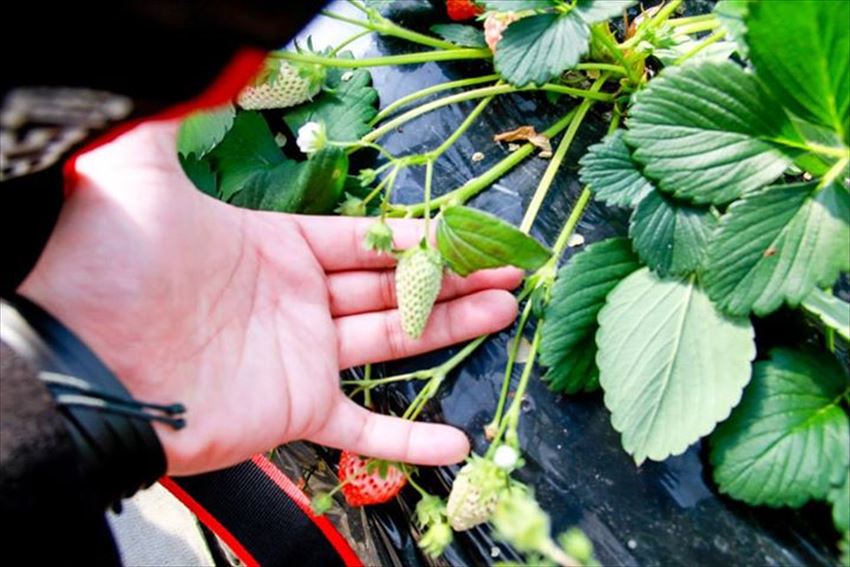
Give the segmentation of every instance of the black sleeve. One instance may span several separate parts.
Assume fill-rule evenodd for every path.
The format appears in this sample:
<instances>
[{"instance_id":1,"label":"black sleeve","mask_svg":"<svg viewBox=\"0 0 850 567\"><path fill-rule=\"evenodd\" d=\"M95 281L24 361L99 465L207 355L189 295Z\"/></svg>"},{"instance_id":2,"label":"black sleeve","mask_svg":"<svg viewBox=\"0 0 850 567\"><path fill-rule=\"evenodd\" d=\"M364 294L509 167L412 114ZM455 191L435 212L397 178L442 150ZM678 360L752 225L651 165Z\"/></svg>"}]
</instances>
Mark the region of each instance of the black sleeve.
<instances>
[{"instance_id":1,"label":"black sleeve","mask_svg":"<svg viewBox=\"0 0 850 567\"><path fill-rule=\"evenodd\" d=\"M35 369L4 342L0 346L0 508L4 517L3 558L14 564L80 564L105 565L118 563L118 555L93 487L78 473L76 449L46 387L35 376Z\"/></svg>"}]
</instances>

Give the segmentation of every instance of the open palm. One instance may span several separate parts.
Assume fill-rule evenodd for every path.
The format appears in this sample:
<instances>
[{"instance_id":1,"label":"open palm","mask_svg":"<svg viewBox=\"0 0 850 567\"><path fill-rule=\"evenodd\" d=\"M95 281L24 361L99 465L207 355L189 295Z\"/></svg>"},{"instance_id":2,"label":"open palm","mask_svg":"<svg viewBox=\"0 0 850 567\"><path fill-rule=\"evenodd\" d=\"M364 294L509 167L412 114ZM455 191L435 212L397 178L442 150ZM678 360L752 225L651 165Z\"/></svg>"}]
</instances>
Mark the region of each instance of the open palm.
<instances>
[{"instance_id":1,"label":"open palm","mask_svg":"<svg viewBox=\"0 0 850 567\"><path fill-rule=\"evenodd\" d=\"M187 427L177 432L157 425L172 474L188 474L224 467L285 442L302 438L372 456L423 464L458 462L469 451L465 435L450 427L433 424L415 424L369 412L348 400L338 388L340 368L409 356L500 329L513 321L517 305L508 290L519 284L521 273L511 268L481 272L465 279L448 277L423 337L415 342L403 335L396 310L391 257L364 251L361 238L373 220L289 215L241 210L198 193L183 173L175 156L176 122L150 122L81 157L76 164L80 180L64 207L58 226L38 264L20 290L75 330L119 376L134 396L148 401L181 402L187 406ZM396 247L409 247L421 238L422 223L410 220L393 223Z\"/></svg>"}]
</instances>

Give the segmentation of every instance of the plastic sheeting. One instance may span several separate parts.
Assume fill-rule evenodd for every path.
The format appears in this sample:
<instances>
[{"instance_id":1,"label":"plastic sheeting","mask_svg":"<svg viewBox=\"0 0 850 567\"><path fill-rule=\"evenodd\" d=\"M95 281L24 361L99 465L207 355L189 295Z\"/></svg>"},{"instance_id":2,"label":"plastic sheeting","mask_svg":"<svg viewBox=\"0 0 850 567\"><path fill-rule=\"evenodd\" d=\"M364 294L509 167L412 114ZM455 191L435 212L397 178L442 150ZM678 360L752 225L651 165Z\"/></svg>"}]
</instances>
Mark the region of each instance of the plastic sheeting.
<instances>
[{"instance_id":1,"label":"plastic sheeting","mask_svg":"<svg viewBox=\"0 0 850 567\"><path fill-rule=\"evenodd\" d=\"M536 371L526 398L519 432L527 465L515 476L533 486L539 502L551 515L555 534L578 524L592 540L602 565L834 565L836 535L827 505L811 504L801 510L753 508L719 495L707 466L706 443L697 443L680 456L637 467L621 447L599 393L566 397L549 392ZM442 558L435 562L421 554L415 544L418 534L411 515L419 495L408 489L397 502L367 510L338 507L329 513L350 538L367 564L416 566L432 564L477 565L520 559L518 555L494 539L487 526L460 533ZM508 154L508 146L491 141L494 134L528 124L544 130L576 103L566 96L551 104L541 93L497 97L468 132L435 164L435 195L444 193L479 175ZM496 406L512 329L493 336L447 379L439 395L428 405L421 419L448 422L466 431L478 453L487 448L482 432ZM543 242L552 244L581 189L576 163L588 145L600 140L607 126L604 108L595 108L584 123L546 199L531 233ZM427 64L373 69L373 79L383 106L402 96L440 82L491 73L493 69L482 63ZM548 161L532 156L469 203L518 224ZM396 155L427 151L448 137L478 101L473 101L443 108L411 122L380 140ZM329 488L337 482L327 464L335 462L336 452L297 444L278 450L277 463L292 476L308 476L309 491ZM626 232L627 211L610 209L592 202L577 228L587 244ZM357 30L344 24L319 17L301 36L312 35L316 47L333 44ZM380 409L400 414L421 384L400 384L374 391ZM455 352L456 348L374 368L378 374L389 375L439 364ZM396 184L396 202L421 201L424 168L406 169ZM352 45L357 56L392 54L417 49L394 39L367 38ZM396 15L404 24L424 30L434 15L430 2L404 2ZM444 495L458 467L420 469L418 482L431 492ZM811 340L814 335L794 313L776 315ZM706 12L711 2L687 3L690 12ZM783 338L768 336L759 346L762 353ZM355 16L357 12L341 2L331 8ZM478 162L471 158L478 151L485 157ZM580 245L569 250L566 257L582 249Z\"/></svg>"}]
</instances>

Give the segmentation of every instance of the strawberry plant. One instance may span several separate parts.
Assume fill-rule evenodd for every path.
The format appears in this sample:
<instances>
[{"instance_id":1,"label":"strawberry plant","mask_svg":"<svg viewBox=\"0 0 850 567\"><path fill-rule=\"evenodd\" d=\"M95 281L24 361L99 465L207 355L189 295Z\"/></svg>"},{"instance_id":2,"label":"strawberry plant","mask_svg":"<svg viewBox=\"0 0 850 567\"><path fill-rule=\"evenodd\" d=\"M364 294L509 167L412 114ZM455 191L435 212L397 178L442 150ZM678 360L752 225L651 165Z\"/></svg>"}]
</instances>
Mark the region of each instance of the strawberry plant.
<instances>
[{"instance_id":1,"label":"strawberry plant","mask_svg":"<svg viewBox=\"0 0 850 567\"><path fill-rule=\"evenodd\" d=\"M799 507L813 499L829 503L845 555L850 547L850 391L846 358L850 334L850 306L831 292L850 265L850 2L806 0L720 0L712 13L680 17L681 0L643 10L629 0L493 0L446 2L448 17L469 23L439 23L427 34L404 28L371 7L352 0L360 19L325 11L324 15L360 28L352 37L320 52L312 48L272 52L262 73L231 106L189 117L181 131L177 148L186 173L202 191L237 206L285 212L374 216L364 247L398 257L397 290L404 331L416 339L424 332L445 269L465 276L482 269L512 265L528 271L519 299L524 302L506 365L501 394L487 429L489 448L463 466L447 499L427 493L414 480L412 467L343 456L339 488L354 505L384 501L408 482L423 497L416 511L423 550L437 557L457 532L487 522L530 561L564 565L593 563L593 549L579 531L552 538L549 519L514 472L524 466L518 434L522 401L538 363L551 390L570 395L600 390L624 449L637 463L674 457L707 436L711 473L720 493L752 505ZM434 176L434 165L468 130L497 96L545 92L563 115L541 133L531 129L505 133L523 142L486 171L447 191ZM583 189L550 247L528 235L584 121L593 107L610 117L607 134L578 161ZM492 61L493 73L433 85L379 108L367 68L457 60ZM518 227L466 204L522 162L537 154L550 159ZM371 368L342 384L369 406L373 392L407 379L423 385L403 415L415 420L453 371L488 338L480 337L437 366L395 376L373 377ZM424 152L395 155L380 143L385 136L423 115L466 100L478 103L445 140ZM592 200L629 213L627 234L592 243L560 266L579 222ZM756 340L766 317L779 310L796 311L818 329L820 340L759 351ZM373 58L355 58L343 50L354 40L371 33L400 38L427 50ZM388 217L424 218L423 242L407 251L395 250ZM424 169L421 202L400 203L393 196L402 171ZM360 480L381 487L380 498L350 499ZM531 337L517 384L510 388L525 334ZM319 512L333 503L327 493L316 500ZM434 245L425 237L436 222Z\"/></svg>"}]
</instances>

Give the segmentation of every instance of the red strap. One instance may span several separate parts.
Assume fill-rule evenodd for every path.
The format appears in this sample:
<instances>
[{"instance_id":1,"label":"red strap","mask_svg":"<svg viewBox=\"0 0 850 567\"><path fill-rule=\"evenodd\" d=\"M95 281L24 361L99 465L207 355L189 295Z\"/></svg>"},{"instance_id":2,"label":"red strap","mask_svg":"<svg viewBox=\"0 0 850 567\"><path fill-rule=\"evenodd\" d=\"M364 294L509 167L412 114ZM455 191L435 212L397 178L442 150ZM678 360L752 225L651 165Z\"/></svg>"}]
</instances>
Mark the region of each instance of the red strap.
<instances>
[{"instance_id":1,"label":"red strap","mask_svg":"<svg viewBox=\"0 0 850 567\"><path fill-rule=\"evenodd\" d=\"M265 457L261 455L256 455L251 460L286 493L313 522L324 535L340 556L347 567L364 567L359 558L343 536L339 533L333 524L324 516L316 516L310 506L310 501L306 495L286 476L272 463Z\"/></svg>"},{"instance_id":2,"label":"red strap","mask_svg":"<svg viewBox=\"0 0 850 567\"><path fill-rule=\"evenodd\" d=\"M274 490L273 486L278 488L285 496L287 502L294 503L303 515L318 531L346 567L364 567L362 562L346 540L326 517L315 515L312 511L308 497L268 459L261 455L257 455L247 462L233 468L235 470L241 467L242 475L238 477L231 476L228 481L220 478L216 481L222 483L212 492L207 492L209 497L216 498L209 495L232 491L227 487L227 482L236 482L244 490ZM254 549L250 540L251 532L245 533L243 528L243 542L224 524L229 521L239 522L245 519L237 517L227 520L226 508L222 509L225 516L224 520L217 517L191 494L173 479L166 477L159 482L193 512L201 522L226 543L235 554L248 566L260 565L257 559L249 549ZM271 481L263 488L245 473L251 470L256 471ZM251 524L248 529L264 529L261 525ZM267 492L265 502L271 501ZM210 504L215 508L214 501L205 501ZM282 507L280 513L293 513L287 512ZM255 514L248 514L252 518L257 518Z\"/></svg>"},{"instance_id":3,"label":"red strap","mask_svg":"<svg viewBox=\"0 0 850 567\"><path fill-rule=\"evenodd\" d=\"M219 537L247 567L259 567L259 563L241 543L233 536L231 532L190 495L168 477L164 477L158 482L170 492L188 508L199 520Z\"/></svg>"}]
</instances>

